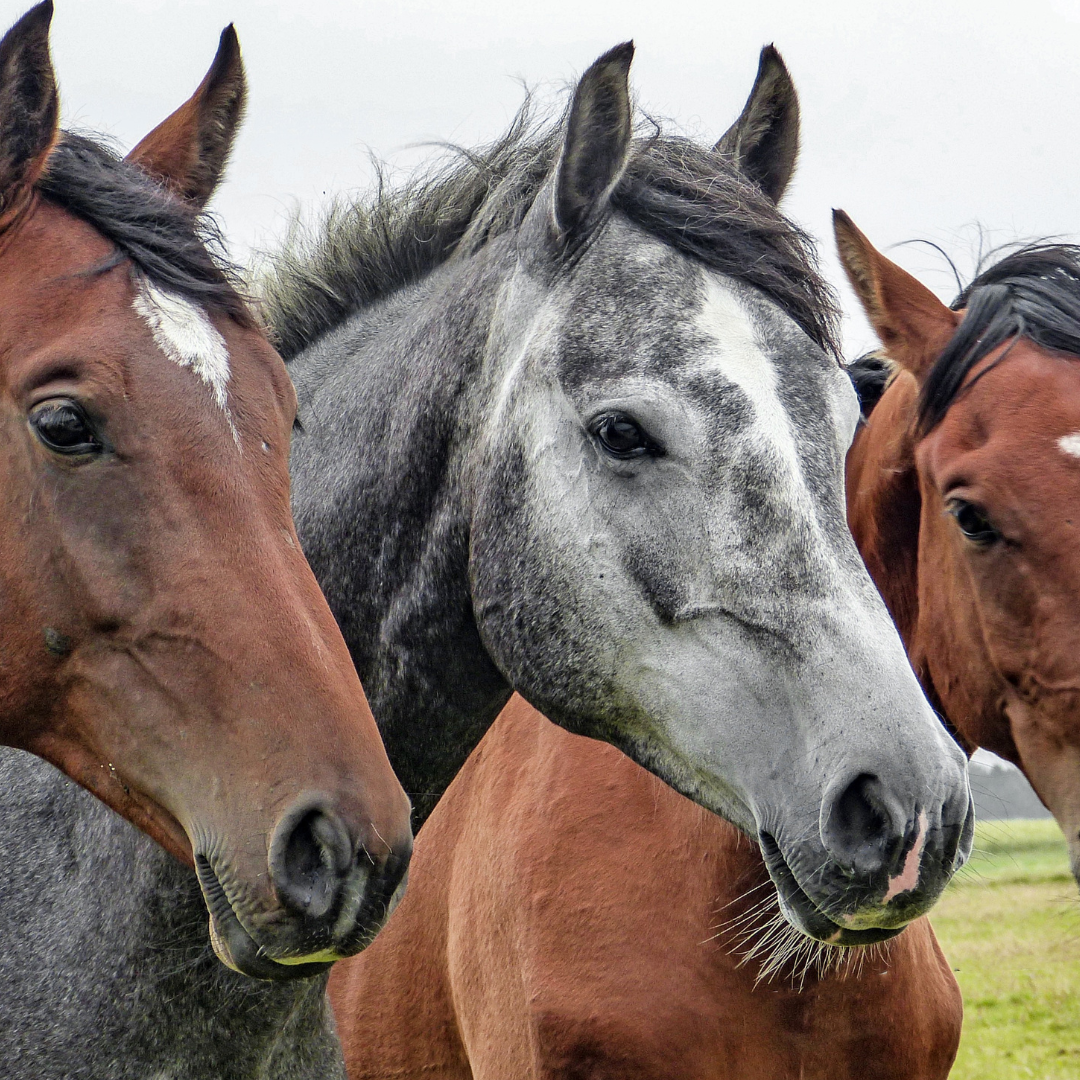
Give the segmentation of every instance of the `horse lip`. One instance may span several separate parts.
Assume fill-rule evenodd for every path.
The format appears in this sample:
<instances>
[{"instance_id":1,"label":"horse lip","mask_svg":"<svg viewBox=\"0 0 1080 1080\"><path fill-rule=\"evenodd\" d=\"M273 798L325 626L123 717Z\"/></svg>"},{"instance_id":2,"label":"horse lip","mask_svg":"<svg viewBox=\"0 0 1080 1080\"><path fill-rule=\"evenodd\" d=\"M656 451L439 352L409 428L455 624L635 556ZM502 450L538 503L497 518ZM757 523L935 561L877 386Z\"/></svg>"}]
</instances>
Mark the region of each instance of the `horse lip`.
<instances>
[{"instance_id":1,"label":"horse lip","mask_svg":"<svg viewBox=\"0 0 1080 1080\"><path fill-rule=\"evenodd\" d=\"M778 894L783 914L799 931L810 937L831 945L850 946L871 945L897 936L905 927L852 930L842 926L834 921L819 908L799 884L773 836L761 830L758 840L767 869Z\"/></svg>"},{"instance_id":2,"label":"horse lip","mask_svg":"<svg viewBox=\"0 0 1080 1080\"><path fill-rule=\"evenodd\" d=\"M243 927L208 859L202 855L196 855L196 869L210 918L210 937L216 956L228 967L246 976L267 981L287 981L312 977L327 970L333 961L282 963L271 958Z\"/></svg>"}]
</instances>

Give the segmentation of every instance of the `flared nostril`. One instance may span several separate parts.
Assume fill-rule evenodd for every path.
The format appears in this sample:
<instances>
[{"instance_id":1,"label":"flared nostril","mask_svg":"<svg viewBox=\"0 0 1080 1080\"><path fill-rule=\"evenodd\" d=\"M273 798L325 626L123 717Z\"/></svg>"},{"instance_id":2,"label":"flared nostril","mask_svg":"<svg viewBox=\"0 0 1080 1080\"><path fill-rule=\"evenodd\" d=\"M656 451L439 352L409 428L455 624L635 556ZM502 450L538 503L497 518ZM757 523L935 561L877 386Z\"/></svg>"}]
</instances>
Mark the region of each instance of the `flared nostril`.
<instances>
[{"instance_id":1,"label":"flared nostril","mask_svg":"<svg viewBox=\"0 0 1080 1080\"><path fill-rule=\"evenodd\" d=\"M822 843L831 856L843 867L855 873L873 875L890 865L904 841L904 823L893 808L880 780L872 774L864 773L859 775L835 795L830 804L823 807L821 826Z\"/></svg>"},{"instance_id":2,"label":"flared nostril","mask_svg":"<svg viewBox=\"0 0 1080 1080\"><path fill-rule=\"evenodd\" d=\"M310 919L322 919L335 908L340 893L354 861L353 846L345 826L335 813L316 807L295 809L280 822L271 842L269 868L276 893L283 905Z\"/></svg>"}]
</instances>

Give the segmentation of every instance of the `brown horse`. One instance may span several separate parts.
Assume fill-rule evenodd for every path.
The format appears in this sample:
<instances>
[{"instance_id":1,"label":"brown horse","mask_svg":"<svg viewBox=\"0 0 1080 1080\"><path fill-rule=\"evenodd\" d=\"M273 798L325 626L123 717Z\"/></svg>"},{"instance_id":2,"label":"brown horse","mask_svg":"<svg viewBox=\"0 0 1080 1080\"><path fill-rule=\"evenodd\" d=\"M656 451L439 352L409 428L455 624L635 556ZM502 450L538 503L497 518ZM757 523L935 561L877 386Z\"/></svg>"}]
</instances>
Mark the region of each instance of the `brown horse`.
<instances>
[{"instance_id":1,"label":"brown horse","mask_svg":"<svg viewBox=\"0 0 1080 1080\"><path fill-rule=\"evenodd\" d=\"M389 766L348 653L297 542L290 514L287 457L296 401L284 367L206 247L198 213L220 177L244 103L244 77L234 32L226 29L214 65L192 99L144 139L125 162L92 140L59 131L57 94L47 46L52 4L34 7L0 41L0 610L0 741L47 758L199 871L218 956L241 971L267 978L295 978L362 947L378 929L401 882L410 849L409 805Z\"/></svg>"},{"instance_id":2,"label":"brown horse","mask_svg":"<svg viewBox=\"0 0 1080 1080\"><path fill-rule=\"evenodd\" d=\"M685 799L610 746L566 733L515 696L467 762L418 836L409 891L388 927L365 953L335 966L329 985L351 1079L467 1080L614 1078L661 1080L864 1080L938 1080L947 1076L958 1045L962 1010L957 986L925 917L871 952L795 945L806 941L778 918L776 896L757 845L729 824Z\"/></svg>"},{"instance_id":3,"label":"brown horse","mask_svg":"<svg viewBox=\"0 0 1080 1080\"><path fill-rule=\"evenodd\" d=\"M1047 244L1018 250L979 275L949 309L918 281L876 251L843 213L836 212L836 235L844 266L896 370L855 440L848 458L849 518L856 541L900 629L921 682L969 752L981 745L1020 766L1069 839L1074 875L1080 870L1080 391L1080 250Z\"/></svg>"}]
</instances>

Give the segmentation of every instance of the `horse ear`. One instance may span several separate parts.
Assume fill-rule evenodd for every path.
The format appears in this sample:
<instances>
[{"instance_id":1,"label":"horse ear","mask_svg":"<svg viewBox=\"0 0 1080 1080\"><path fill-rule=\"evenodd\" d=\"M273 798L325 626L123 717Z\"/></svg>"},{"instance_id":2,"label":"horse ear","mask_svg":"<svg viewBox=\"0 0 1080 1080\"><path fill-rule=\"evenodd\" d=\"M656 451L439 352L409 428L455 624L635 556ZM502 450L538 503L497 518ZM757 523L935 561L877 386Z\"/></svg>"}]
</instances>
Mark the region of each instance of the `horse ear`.
<instances>
[{"instance_id":1,"label":"horse ear","mask_svg":"<svg viewBox=\"0 0 1080 1080\"><path fill-rule=\"evenodd\" d=\"M715 145L714 151L731 159L742 173L754 182L775 202L780 201L793 175L799 148L800 112L797 94L789 73L778 51L770 43L761 50L757 76L741 115Z\"/></svg>"},{"instance_id":2,"label":"horse ear","mask_svg":"<svg viewBox=\"0 0 1080 1080\"><path fill-rule=\"evenodd\" d=\"M49 52L49 29L53 12L52 0L46 0L33 8L14 24L0 42L0 208L8 208L20 192L32 186L43 172L48 157L58 135L59 100Z\"/></svg>"},{"instance_id":3,"label":"horse ear","mask_svg":"<svg viewBox=\"0 0 1080 1080\"><path fill-rule=\"evenodd\" d=\"M949 309L934 294L911 275L879 253L842 210L833 210L833 217L838 253L848 278L889 357L914 376L921 383L959 325L962 315Z\"/></svg>"},{"instance_id":4,"label":"horse ear","mask_svg":"<svg viewBox=\"0 0 1080 1080\"><path fill-rule=\"evenodd\" d=\"M574 92L565 139L555 176L553 211L556 233L561 242L584 235L602 215L627 163L632 132L628 79L629 68L634 54L633 42L627 42L617 46L597 59L582 76Z\"/></svg>"},{"instance_id":5,"label":"horse ear","mask_svg":"<svg viewBox=\"0 0 1080 1080\"><path fill-rule=\"evenodd\" d=\"M216 56L207 74L191 98L141 140L126 158L163 183L177 195L200 209L207 203L221 178L243 115L246 97L246 80L236 31L231 24L222 31Z\"/></svg>"}]
</instances>

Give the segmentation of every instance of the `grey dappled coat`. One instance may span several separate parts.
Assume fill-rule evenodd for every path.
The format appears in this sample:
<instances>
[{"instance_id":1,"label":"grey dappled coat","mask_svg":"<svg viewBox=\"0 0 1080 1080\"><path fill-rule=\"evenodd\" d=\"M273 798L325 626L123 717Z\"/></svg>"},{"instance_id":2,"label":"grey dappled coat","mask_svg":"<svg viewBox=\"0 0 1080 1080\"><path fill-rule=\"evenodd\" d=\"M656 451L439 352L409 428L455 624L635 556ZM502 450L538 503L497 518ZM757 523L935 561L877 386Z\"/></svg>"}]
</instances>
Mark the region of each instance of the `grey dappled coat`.
<instances>
[{"instance_id":1,"label":"grey dappled coat","mask_svg":"<svg viewBox=\"0 0 1080 1080\"><path fill-rule=\"evenodd\" d=\"M256 981L229 970L214 955L208 939L206 911L194 873L50 765L21 751L0 748L0 909L3 913L3 946L0 957L0 1075L6 1080L337 1080L345 1075L325 993L325 977L281 984Z\"/></svg>"}]
</instances>

